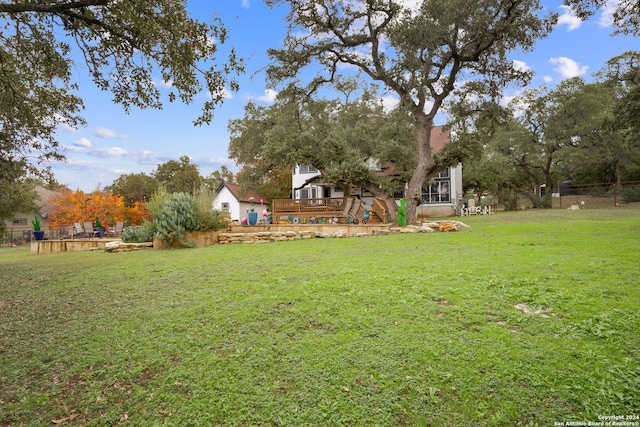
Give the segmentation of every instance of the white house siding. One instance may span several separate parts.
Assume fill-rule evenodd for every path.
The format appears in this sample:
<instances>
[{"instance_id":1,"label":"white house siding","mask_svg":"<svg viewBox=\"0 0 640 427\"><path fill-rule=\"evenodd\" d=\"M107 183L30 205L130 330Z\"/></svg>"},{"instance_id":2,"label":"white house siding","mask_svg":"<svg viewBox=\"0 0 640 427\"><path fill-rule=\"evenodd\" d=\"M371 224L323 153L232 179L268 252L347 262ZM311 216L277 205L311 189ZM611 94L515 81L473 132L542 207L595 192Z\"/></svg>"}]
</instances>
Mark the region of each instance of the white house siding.
<instances>
[{"instance_id":1,"label":"white house siding","mask_svg":"<svg viewBox=\"0 0 640 427\"><path fill-rule=\"evenodd\" d=\"M229 208L228 210L232 221L241 221L241 213L243 214L242 217L244 217L244 211L241 207L241 204L231 192L227 187L223 187L218 194L214 199L212 203L212 208L216 210L224 210L224 204L226 203Z\"/></svg>"},{"instance_id":2,"label":"white house siding","mask_svg":"<svg viewBox=\"0 0 640 427\"><path fill-rule=\"evenodd\" d=\"M462 189L462 164L459 164L455 167L449 168L450 190L450 201L442 203L431 203L419 205L417 209L417 217L442 217L456 215L456 208L461 202L463 196ZM344 191L336 191L335 185L327 184L319 184L316 183L306 186L308 198L319 197L324 197L324 188L330 188L329 197L341 197L345 196ZM297 165L293 172L292 181L293 188L301 187L309 178L320 175L320 172L300 173L300 167ZM372 196L365 196L359 188L356 187L351 190L351 196L359 196L367 209L372 207ZM298 199L303 198L303 190L294 190L293 199Z\"/></svg>"},{"instance_id":3,"label":"white house siding","mask_svg":"<svg viewBox=\"0 0 640 427\"><path fill-rule=\"evenodd\" d=\"M319 171L315 170L308 172L305 166L297 165L294 169L292 175L292 188L296 188L300 187L309 179L320 175ZM301 189L297 190L293 190L292 199L311 198L316 198L323 197L322 186L315 184L311 184L304 187L307 191L308 195L307 197L303 197L304 190ZM302 168L306 169L302 172L301 171Z\"/></svg>"},{"instance_id":4,"label":"white house siding","mask_svg":"<svg viewBox=\"0 0 640 427\"><path fill-rule=\"evenodd\" d=\"M251 206L250 202L243 201L239 201L229 189L225 186L223 186L220 191L214 199L212 203L212 208L215 210L224 210L224 204L227 204L231 221L240 221L246 217L247 210L249 210ZM260 221L264 218L263 213L263 209L264 209L259 200L254 202L254 209L258 214L258 221ZM267 207L267 205L263 206Z\"/></svg>"}]
</instances>

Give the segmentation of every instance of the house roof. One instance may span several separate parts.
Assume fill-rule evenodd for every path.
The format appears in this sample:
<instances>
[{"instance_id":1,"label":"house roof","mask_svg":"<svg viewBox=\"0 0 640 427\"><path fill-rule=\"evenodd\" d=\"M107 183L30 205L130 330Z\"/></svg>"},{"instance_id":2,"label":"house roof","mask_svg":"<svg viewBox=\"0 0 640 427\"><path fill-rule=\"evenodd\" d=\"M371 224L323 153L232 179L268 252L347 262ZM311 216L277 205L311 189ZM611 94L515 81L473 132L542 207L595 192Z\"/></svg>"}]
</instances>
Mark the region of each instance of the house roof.
<instances>
[{"instance_id":1,"label":"house roof","mask_svg":"<svg viewBox=\"0 0 640 427\"><path fill-rule=\"evenodd\" d=\"M270 203L258 192L253 190L246 193L241 193L240 185L231 182L223 181L217 189L217 193L221 193L220 192L225 186L239 202L250 202L249 198L254 197L254 203L259 203L262 199L266 204Z\"/></svg>"},{"instance_id":2,"label":"house roof","mask_svg":"<svg viewBox=\"0 0 640 427\"><path fill-rule=\"evenodd\" d=\"M61 193L58 191L50 190L44 187L40 186L36 186L35 190L38 196L38 200L36 200L36 203L39 207L38 212L43 218L47 218L53 209L53 205L51 205L50 200L54 197L59 195Z\"/></svg>"},{"instance_id":3,"label":"house roof","mask_svg":"<svg viewBox=\"0 0 640 427\"><path fill-rule=\"evenodd\" d=\"M431 137L430 141L432 150L432 154L436 154L440 151L450 142L451 136L451 130L442 126L434 126L431 130ZM388 176L399 175L401 171L396 170L396 165L392 162L387 162L382 169L375 173L379 176Z\"/></svg>"},{"instance_id":4,"label":"house roof","mask_svg":"<svg viewBox=\"0 0 640 427\"><path fill-rule=\"evenodd\" d=\"M431 138L430 140L433 154L437 154L441 150L443 149L445 145L449 143L451 139L451 130L442 126L434 126L431 131Z\"/></svg>"}]
</instances>

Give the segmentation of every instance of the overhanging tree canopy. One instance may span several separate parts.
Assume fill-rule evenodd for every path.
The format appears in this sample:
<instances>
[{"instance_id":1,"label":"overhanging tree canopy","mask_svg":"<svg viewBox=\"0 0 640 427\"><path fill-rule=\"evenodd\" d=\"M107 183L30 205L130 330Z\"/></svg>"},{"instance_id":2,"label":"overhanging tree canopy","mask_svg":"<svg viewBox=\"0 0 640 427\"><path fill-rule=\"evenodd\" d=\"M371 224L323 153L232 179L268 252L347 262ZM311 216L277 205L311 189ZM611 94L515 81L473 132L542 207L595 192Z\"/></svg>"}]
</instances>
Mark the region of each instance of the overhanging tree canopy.
<instances>
[{"instance_id":1,"label":"overhanging tree canopy","mask_svg":"<svg viewBox=\"0 0 640 427\"><path fill-rule=\"evenodd\" d=\"M640 35L640 3L636 0L619 0L612 2L605 0L565 0L565 4L571 7L581 19L586 19L593 15L599 9L609 9L613 23L614 29L614 34L627 34L636 36Z\"/></svg>"},{"instance_id":2,"label":"overhanging tree canopy","mask_svg":"<svg viewBox=\"0 0 640 427\"><path fill-rule=\"evenodd\" d=\"M406 2L374 0L351 2L320 0L293 1L281 0L267 0L272 5L286 4L291 9L288 18L290 25L284 49L269 51L273 63L267 70L272 83L293 82L302 85L301 71L311 64L320 65L319 71L306 85L307 92L313 92L325 83L334 81L340 73L355 70L384 85L385 89L396 94L401 102L411 113L416 123L416 165L408 185L407 222L415 220L422 188L434 163L430 140L431 128L446 99L456 91L456 86L462 79L485 83L475 85L475 90L494 95L508 82L527 81L528 75L517 70L507 56L511 50L531 50L536 40L547 35L555 19L554 13L545 18L538 15L541 7L537 0L486 0L478 2L459 0L431 0L419 2L415 9L405 6Z\"/></svg>"},{"instance_id":3,"label":"overhanging tree canopy","mask_svg":"<svg viewBox=\"0 0 640 427\"><path fill-rule=\"evenodd\" d=\"M209 123L215 106L223 100L223 88L238 89L233 74L242 71L242 62L237 60L232 49L224 64L217 64L216 54L228 35L220 20L215 17L210 24L197 21L188 14L186 0L77 0L73 1L53 0L28 1L4 0L0 4L0 20L2 27L0 35L0 162L18 162L26 159L42 161L63 158L54 134L59 125L75 127L85 124L80 113L83 108L82 100L77 94L78 85L74 70L79 67L86 68L97 87L113 92L113 101L122 105L127 113L133 107L162 108L161 94L154 81L161 80L171 83L169 101L191 102L197 94L206 89L212 97L204 103L201 116L194 120L196 124Z\"/></svg>"}]
</instances>

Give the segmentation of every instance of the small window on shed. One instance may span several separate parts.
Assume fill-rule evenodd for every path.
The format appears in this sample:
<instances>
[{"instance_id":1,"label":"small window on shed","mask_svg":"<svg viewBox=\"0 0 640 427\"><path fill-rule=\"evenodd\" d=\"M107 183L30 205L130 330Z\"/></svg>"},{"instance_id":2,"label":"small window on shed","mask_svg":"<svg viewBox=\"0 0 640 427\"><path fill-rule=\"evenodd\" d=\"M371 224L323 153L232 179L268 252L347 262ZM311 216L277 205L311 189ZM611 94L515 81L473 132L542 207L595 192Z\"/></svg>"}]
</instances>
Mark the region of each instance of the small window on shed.
<instances>
[{"instance_id":1,"label":"small window on shed","mask_svg":"<svg viewBox=\"0 0 640 427\"><path fill-rule=\"evenodd\" d=\"M229 202L222 202L221 205L221 209L224 210L228 210L226 211L230 210L230 206Z\"/></svg>"}]
</instances>

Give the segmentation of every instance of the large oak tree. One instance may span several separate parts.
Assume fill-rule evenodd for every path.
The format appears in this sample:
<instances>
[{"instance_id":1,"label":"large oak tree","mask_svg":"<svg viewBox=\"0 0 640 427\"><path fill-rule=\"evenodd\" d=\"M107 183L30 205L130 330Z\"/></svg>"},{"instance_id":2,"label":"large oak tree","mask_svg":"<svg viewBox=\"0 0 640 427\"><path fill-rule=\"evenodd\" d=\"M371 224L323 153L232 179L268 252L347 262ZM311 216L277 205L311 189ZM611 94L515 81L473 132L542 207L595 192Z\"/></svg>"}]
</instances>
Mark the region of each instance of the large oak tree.
<instances>
[{"instance_id":1,"label":"large oak tree","mask_svg":"<svg viewBox=\"0 0 640 427\"><path fill-rule=\"evenodd\" d=\"M379 98L365 86L358 88L355 81L342 81L336 87L342 96L335 99L322 99L308 98L302 101L296 91L285 91L280 93L275 104L266 108L249 102L245 109L245 118L229 121L230 138L229 155L244 167L238 175L240 181L248 188L256 188L267 178L279 177L284 181L279 187L287 191L279 197L291 195L291 183L290 166L298 164L312 166L321 172L324 182L330 182L344 188L348 196L350 187L361 187L386 201L393 219L397 210L392 194L396 191L402 191L405 182L411 175L406 173L415 167L415 143L413 123L405 110L397 109L387 112ZM376 172L390 163L394 164L394 173L381 174Z\"/></svg>"},{"instance_id":2,"label":"large oak tree","mask_svg":"<svg viewBox=\"0 0 640 427\"><path fill-rule=\"evenodd\" d=\"M418 2L415 8L407 6L408 2L383 0L350 1L318 0L266 0L270 5L287 5L290 11L288 16L289 28L283 49L269 50L273 62L267 72L273 84L294 82L310 93L342 73L359 72L374 81L381 82L386 90L397 95L404 108L408 108L416 123L416 166L408 183L407 200L407 221L414 221L422 189L435 162L430 142L431 129L446 100L457 90L466 91L461 85L463 81L475 82L473 90L496 96L504 85L517 81L526 82L529 76L515 68L507 54L516 50L529 51L537 40L549 34L556 15L540 16L541 6L537 0L485 0L474 2L463 0L428 0ZM303 72L311 65L315 66L316 75L305 81Z\"/></svg>"}]
</instances>

